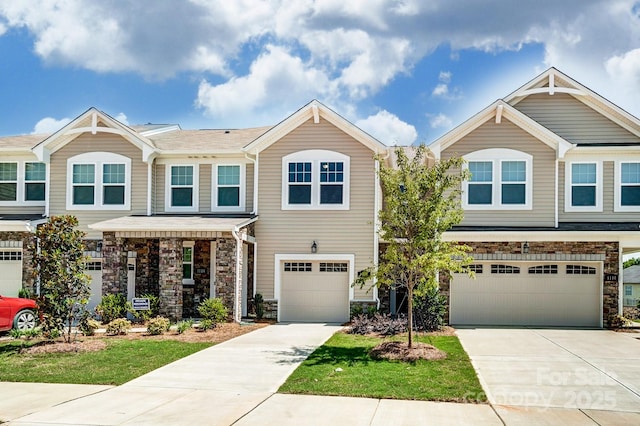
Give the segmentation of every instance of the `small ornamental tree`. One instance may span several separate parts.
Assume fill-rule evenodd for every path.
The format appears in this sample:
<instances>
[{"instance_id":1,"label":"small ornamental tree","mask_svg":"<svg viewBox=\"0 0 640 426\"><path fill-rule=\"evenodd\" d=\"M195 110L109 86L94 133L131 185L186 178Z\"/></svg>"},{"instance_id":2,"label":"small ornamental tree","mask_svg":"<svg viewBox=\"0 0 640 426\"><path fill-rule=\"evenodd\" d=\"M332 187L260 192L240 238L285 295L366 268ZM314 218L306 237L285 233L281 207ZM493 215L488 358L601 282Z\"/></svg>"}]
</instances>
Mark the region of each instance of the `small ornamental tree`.
<instances>
[{"instance_id":1,"label":"small ornamental tree","mask_svg":"<svg viewBox=\"0 0 640 426\"><path fill-rule=\"evenodd\" d=\"M61 334L66 342L72 341L71 326L86 316L86 308L90 295L90 278L85 272L87 259L84 255L85 246L83 242L84 232L77 230L78 220L73 216L55 216L50 218L48 222L38 227L35 234L36 238L35 245L32 250L35 254L32 261L34 268L34 273L40 284L40 294L38 298L38 302L42 317L42 327L45 334L51 337Z\"/></svg>"},{"instance_id":2,"label":"small ornamental tree","mask_svg":"<svg viewBox=\"0 0 640 426\"><path fill-rule=\"evenodd\" d=\"M471 259L467 253L472 248L452 241L443 241L442 234L463 220L463 213L460 202L461 184L467 177L468 172L462 168L463 160L458 157L440 160L431 166L427 164L427 148L422 145L415 149L415 154L411 159L402 148L396 148L397 167L391 167L381 164L379 174L384 200L383 208L380 212L380 238L387 243L386 250L382 253L378 266L361 274L356 283L362 285L374 275L377 286L404 287L408 291L408 347L412 347L413 317L413 295L422 295L431 287L438 286L437 277L439 272L466 272Z\"/></svg>"}]
</instances>

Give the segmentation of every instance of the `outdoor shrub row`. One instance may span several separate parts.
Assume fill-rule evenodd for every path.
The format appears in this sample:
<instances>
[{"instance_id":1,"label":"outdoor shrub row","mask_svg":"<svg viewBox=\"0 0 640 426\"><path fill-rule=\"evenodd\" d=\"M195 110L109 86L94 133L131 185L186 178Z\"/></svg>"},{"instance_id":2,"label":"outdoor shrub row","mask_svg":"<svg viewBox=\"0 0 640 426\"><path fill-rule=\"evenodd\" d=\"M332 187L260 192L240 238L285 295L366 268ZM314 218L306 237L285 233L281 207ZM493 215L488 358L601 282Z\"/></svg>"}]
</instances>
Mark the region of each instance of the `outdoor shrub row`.
<instances>
[{"instance_id":1,"label":"outdoor shrub row","mask_svg":"<svg viewBox=\"0 0 640 426\"><path fill-rule=\"evenodd\" d=\"M167 318L160 316L150 319L147 323L147 332L151 335L160 335L169 330L170 326L170 322Z\"/></svg>"}]
</instances>

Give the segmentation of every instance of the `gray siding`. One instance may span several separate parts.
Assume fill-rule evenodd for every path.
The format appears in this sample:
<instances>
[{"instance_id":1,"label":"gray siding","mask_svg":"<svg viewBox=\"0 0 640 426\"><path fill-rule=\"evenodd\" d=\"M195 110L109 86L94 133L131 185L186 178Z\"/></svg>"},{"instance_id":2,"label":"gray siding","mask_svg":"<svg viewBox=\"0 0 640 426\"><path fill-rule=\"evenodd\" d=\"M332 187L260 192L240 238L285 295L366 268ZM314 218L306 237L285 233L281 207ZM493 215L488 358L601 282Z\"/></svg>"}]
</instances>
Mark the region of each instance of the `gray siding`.
<instances>
[{"instance_id":1,"label":"gray siding","mask_svg":"<svg viewBox=\"0 0 640 426\"><path fill-rule=\"evenodd\" d=\"M538 94L529 96L514 106L516 108L533 119L572 143L582 144L595 143L633 143L640 144L640 138L634 135L570 95L558 93L552 96L545 94Z\"/></svg>"},{"instance_id":2,"label":"gray siding","mask_svg":"<svg viewBox=\"0 0 640 426\"><path fill-rule=\"evenodd\" d=\"M51 170L50 211L51 215L71 214L77 217L80 224L79 229L88 233L87 238L101 238L101 232L90 230L86 225L113 218L136 214L146 214L147 186L147 165L141 161L142 155L138 148L127 141L116 135L98 133L97 135L83 134L52 155L50 166ZM66 210L67 172L67 159L76 155L89 152L109 152L119 154L131 158L131 210Z\"/></svg>"},{"instance_id":3,"label":"gray siding","mask_svg":"<svg viewBox=\"0 0 640 426\"><path fill-rule=\"evenodd\" d=\"M356 272L372 265L374 250L374 201L375 169L372 151L322 119L318 125L308 121L261 153L259 157L259 219L256 223L256 235L258 243L257 290L267 299L274 298L274 255L278 253L290 253L309 254L311 245L314 240L318 243L318 254L355 254ZM350 210L328 211L324 210L294 211L281 209L282 158L288 154L307 149L323 149L335 151L350 156ZM355 298L372 300L373 295L371 290L355 288Z\"/></svg>"},{"instance_id":4,"label":"gray siding","mask_svg":"<svg viewBox=\"0 0 640 426\"><path fill-rule=\"evenodd\" d=\"M461 225L476 226L530 226L551 227L555 225L555 195L554 191L555 171L555 151L503 117L502 124L496 124L492 119L461 139L442 153L442 159L455 155L463 156L472 152L484 149L497 148L513 149L527 153L533 156L533 210L465 210L464 219Z\"/></svg>"}]
</instances>

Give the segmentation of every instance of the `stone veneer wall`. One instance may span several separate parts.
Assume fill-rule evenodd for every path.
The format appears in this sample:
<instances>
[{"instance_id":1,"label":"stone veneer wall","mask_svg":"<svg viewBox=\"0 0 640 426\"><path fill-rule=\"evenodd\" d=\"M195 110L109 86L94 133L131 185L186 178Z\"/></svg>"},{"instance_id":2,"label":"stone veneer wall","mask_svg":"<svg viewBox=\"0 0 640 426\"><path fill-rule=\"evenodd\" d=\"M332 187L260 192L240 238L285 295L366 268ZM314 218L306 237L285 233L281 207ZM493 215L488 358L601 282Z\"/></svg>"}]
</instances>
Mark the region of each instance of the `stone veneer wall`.
<instances>
[{"instance_id":1,"label":"stone veneer wall","mask_svg":"<svg viewBox=\"0 0 640 426\"><path fill-rule=\"evenodd\" d=\"M229 319L233 319L234 315L234 307L236 275L236 241L230 233L225 233L223 237L217 239L216 250L216 268L215 295L222 300L223 304L227 307L229 314Z\"/></svg>"},{"instance_id":2,"label":"stone veneer wall","mask_svg":"<svg viewBox=\"0 0 640 426\"><path fill-rule=\"evenodd\" d=\"M159 238L159 290L160 314L175 320L182 318L182 302L183 296L182 273L182 240L177 238Z\"/></svg>"},{"instance_id":3,"label":"stone veneer wall","mask_svg":"<svg viewBox=\"0 0 640 426\"><path fill-rule=\"evenodd\" d=\"M264 312L263 318L268 319L277 320L278 302L277 300L264 300L263 304Z\"/></svg>"},{"instance_id":4,"label":"stone veneer wall","mask_svg":"<svg viewBox=\"0 0 640 426\"><path fill-rule=\"evenodd\" d=\"M37 288L35 271L32 265L33 253L30 246L35 243L35 237L33 233L27 232L0 232L0 241L17 241L22 242L22 287L26 290L34 294L36 293Z\"/></svg>"},{"instance_id":5,"label":"stone veneer wall","mask_svg":"<svg viewBox=\"0 0 640 426\"><path fill-rule=\"evenodd\" d=\"M127 294L127 251L124 238L116 237L114 232L103 232L102 263L102 275L103 279L102 286L102 294L115 293Z\"/></svg>"},{"instance_id":6,"label":"stone veneer wall","mask_svg":"<svg viewBox=\"0 0 640 426\"><path fill-rule=\"evenodd\" d=\"M144 294L152 294L159 297L159 239L154 239L131 238L127 240L127 250L137 252L136 263L136 296L140 296Z\"/></svg>"},{"instance_id":7,"label":"stone veneer wall","mask_svg":"<svg viewBox=\"0 0 640 426\"><path fill-rule=\"evenodd\" d=\"M533 242L529 241L529 255L542 254L581 254L588 255L599 254L604 255L603 270L603 279L608 274L613 274L619 278L619 244L615 242ZM472 254L522 254L522 242L460 242L473 248ZM609 317L618 313L619 286L617 281L603 281L603 315L604 325L607 326ZM446 274L440 274L440 290L447 298L447 304L449 303L450 291L450 277Z\"/></svg>"}]
</instances>

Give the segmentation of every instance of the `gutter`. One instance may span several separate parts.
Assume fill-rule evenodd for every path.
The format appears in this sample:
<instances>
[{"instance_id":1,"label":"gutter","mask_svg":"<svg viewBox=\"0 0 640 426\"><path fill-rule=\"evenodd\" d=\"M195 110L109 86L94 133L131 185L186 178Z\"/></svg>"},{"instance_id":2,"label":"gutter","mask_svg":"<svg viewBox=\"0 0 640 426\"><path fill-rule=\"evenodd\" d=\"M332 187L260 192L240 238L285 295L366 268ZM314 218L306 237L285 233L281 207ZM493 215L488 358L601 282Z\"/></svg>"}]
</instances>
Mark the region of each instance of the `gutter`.
<instances>
[{"instance_id":1,"label":"gutter","mask_svg":"<svg viewBox=\"0 0 640 426\"><path fill-rule=\"evenodd\" d=\"M233 307L234 309L234 321L239 323L241 320L241 313L238 307L238 300L240 296L240 286L242 283L242 277L240 273L240 269L241 263L240 258L241 254L241 247L242 241L238 233L240 229L236 226L231 232L233 236L236 241L236 263L235 272L234 299Z\"/></svg>"}]
</instances>

